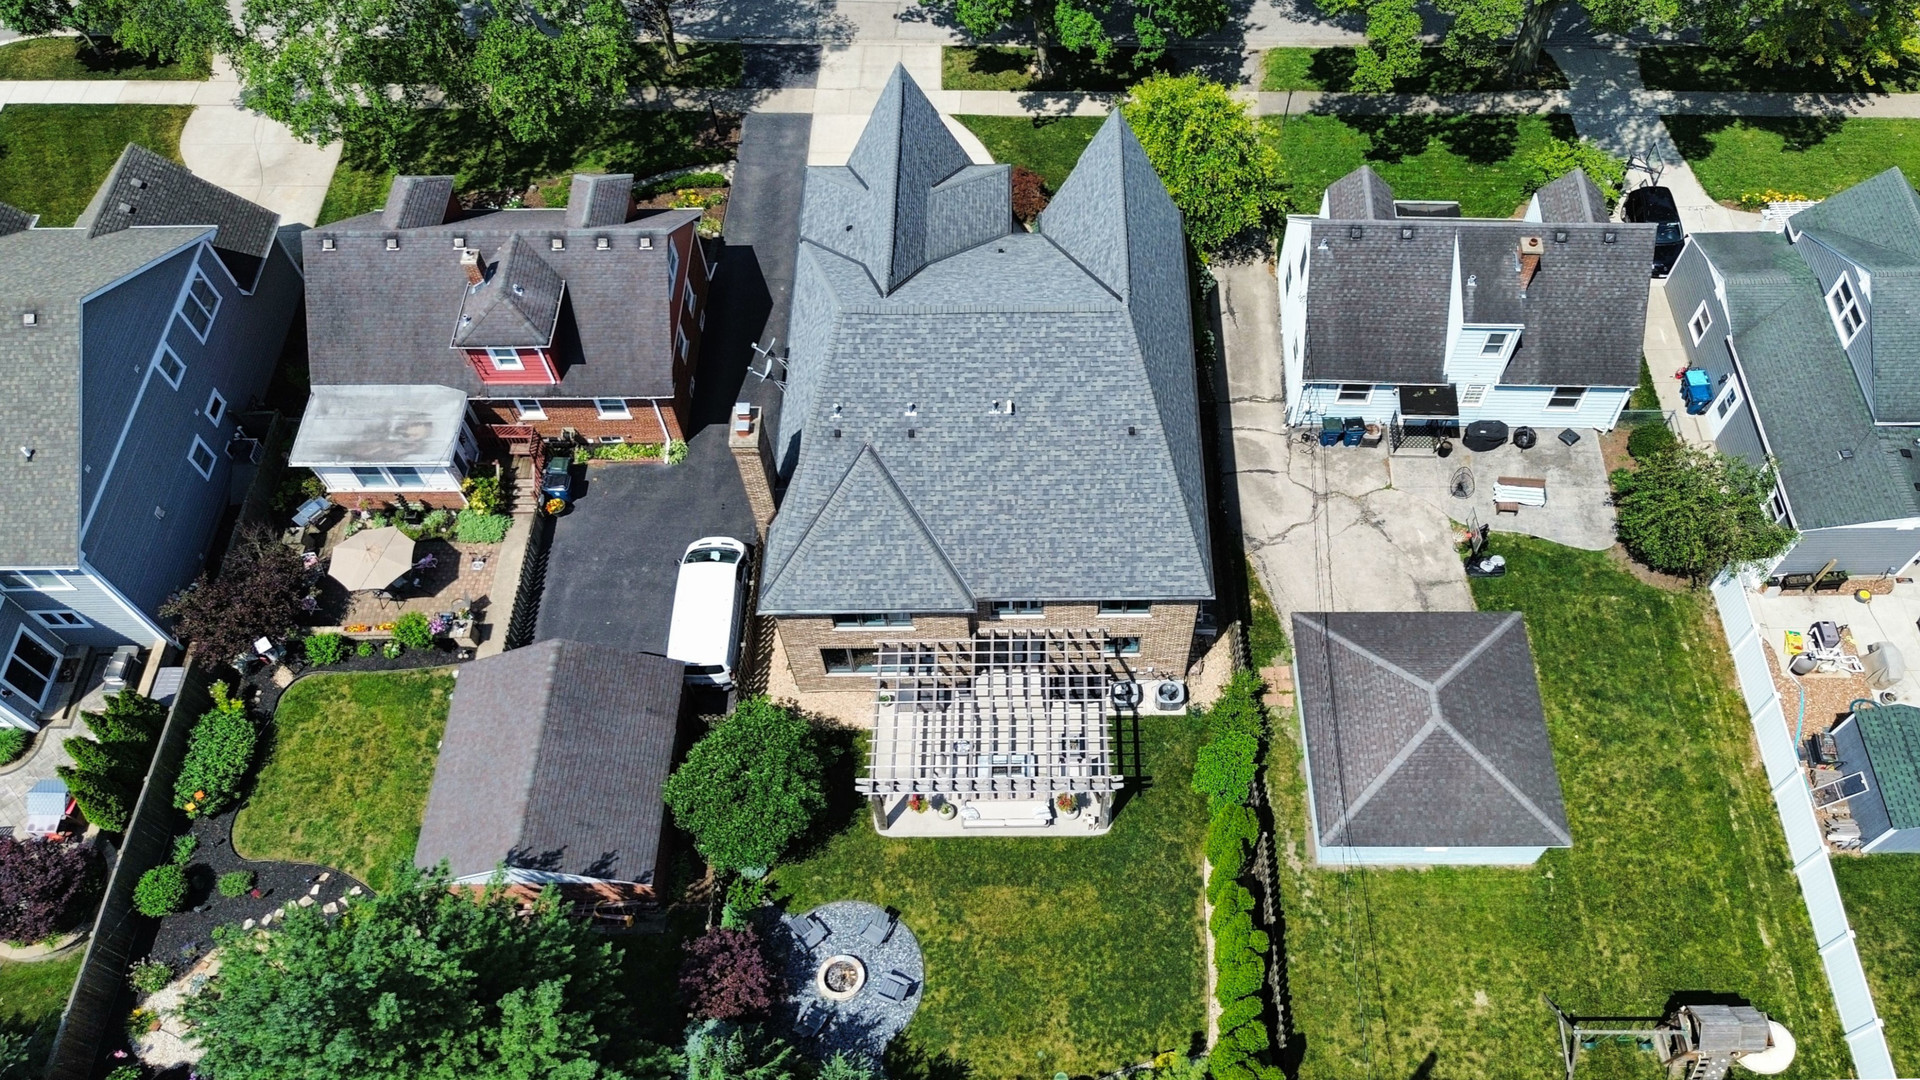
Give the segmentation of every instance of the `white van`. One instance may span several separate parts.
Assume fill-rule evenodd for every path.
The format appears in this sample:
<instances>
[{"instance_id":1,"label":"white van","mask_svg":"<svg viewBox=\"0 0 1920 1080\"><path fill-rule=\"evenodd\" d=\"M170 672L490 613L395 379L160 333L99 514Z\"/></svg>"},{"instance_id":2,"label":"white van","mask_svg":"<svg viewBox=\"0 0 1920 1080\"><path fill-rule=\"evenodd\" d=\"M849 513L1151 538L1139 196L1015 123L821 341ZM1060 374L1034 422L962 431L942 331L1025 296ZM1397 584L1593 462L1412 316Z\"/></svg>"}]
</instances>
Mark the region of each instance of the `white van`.
<instances>
[{"instance_id":1,"label":"white van","mask_svg":"<svg viewBox=\"0 0 1920 1080\"><path fill-rule=\"evenodd\" d=\"M686 665L685 681L690 684L732 688L742 632L748 545L730 537L705 537L690 544L680 560L666 656Z\"/></svg>"}]
</instances>

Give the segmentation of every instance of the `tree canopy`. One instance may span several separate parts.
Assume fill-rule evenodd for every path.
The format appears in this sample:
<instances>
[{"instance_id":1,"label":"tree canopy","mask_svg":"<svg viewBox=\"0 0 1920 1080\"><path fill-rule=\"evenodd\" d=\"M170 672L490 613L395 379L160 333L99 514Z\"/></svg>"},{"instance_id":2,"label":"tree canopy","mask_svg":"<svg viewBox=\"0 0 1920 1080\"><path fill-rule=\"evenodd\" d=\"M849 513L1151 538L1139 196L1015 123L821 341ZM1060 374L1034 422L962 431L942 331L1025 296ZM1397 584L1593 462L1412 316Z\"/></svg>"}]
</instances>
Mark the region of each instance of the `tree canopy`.
<instances>
[{"instance_id":1,"label":"tree canopy","mask_svg":"<svg viewBox=\"0 0 1920 1080\"><path fill-rule=\"evenodd\" d=\"M1692 446L1676 446L1642 461L1637 469L1617 471L1613 476L1618 535L1630 554L1653 569L1702 582L1728 566L1750 565L1782 554L1797 539L1793 529L1774 520L1767 507L1776 481L1772 469L1760 469L1739 458Z\"/></svg>"},{"instance_id":2,"label":"tree canopy","mask_svg":"<svg viewBox=\"0 0 1920 1080\"><path fill-rule=\"evenodd\" d=\"M1617 202L1624 186L1626 163L1584 137L1573 141L1554 138L1523 156L1520 163L1527 172L1527 183L1530 188L1536 190L1577 169L1584 171L1604 195L1609 209Z\"/></svg>"},{"instance_id":3,"label":"tree canopy","mask_svg":"<svg viewBox=\"0 0 1920 1080\"><path fill-rule=\"evenodd\" d=\"M1135 63L1147 63L1158 58L1173 39L1201 36L1223 26L1230 12L1225 0L994 0L920 0L924 5L942 10L971 35L982 39L1016 27L1030 27L1044 68L1047 49L1055 45L1104 63L1112 57L1117 44L1109 28L1116 24L1124 26L1136 44Z\"/></svg>"},{"instance_id":4,"label":"tree canopy","mask_svg":"<svg viewBox=\"0 0 1920 1080\"><path fill-rule=\"evenodd\" d=\"M742 701L729 716L718 721L694 747L663 788L663 796L681 827L693 834L697 849L715 868L726 871L769 868L825 807L824 776L827 754L807 720L761 695Z\"/></svg>"},{"instance_id":5,"label":"tree canopy","mask_svg":"<svg viewBox=\"0 0 1920 1080\"><path fill-rule=\"evenodd\" d=\"M670 1054L628 1036L631 1024L611 946L584 924L566 917L551 890L523 916L515 902L496 890L478 896L450 889L444 869L430 873L411 871L395 888L353 905L331 920L311 908L289 907L286 923L269 935L221 928L222 967L206 989L182 1006L207 1054L197 1069L221 1080L331 1080L342 1075L373 1080L517 1080L534 1076L562 1080L663 1080L673 1073Z\"/></svg>"},{"instance_id":6,"label":"tree canopy","mask_svg":"<svg viewBox=\"0 0 1920 1080\"><path fill-rule=\"evenodd\" d=\"M1182 210L1190 239L1203 251L1218 250L1245 231L1265 225L1280 210L1282 175L1278 152L1264 141L1246 105L1232 98L1224 85L1192 76L1153 76L1135 85L1121 109L1176 205Z\"/></svg>"},{"instance_id":7,"label":"tree canopy","mask_svg":"<svg viewBox=\"0 0 1920 1080\"><path fill-rule=\"evenodd\" d=\"M69 29L95 39L110 38L120 47L167 63L232 48L235 33L226 0L0 0L0 23L22 34L37 35Z\"/></svg>"}]
</instances>

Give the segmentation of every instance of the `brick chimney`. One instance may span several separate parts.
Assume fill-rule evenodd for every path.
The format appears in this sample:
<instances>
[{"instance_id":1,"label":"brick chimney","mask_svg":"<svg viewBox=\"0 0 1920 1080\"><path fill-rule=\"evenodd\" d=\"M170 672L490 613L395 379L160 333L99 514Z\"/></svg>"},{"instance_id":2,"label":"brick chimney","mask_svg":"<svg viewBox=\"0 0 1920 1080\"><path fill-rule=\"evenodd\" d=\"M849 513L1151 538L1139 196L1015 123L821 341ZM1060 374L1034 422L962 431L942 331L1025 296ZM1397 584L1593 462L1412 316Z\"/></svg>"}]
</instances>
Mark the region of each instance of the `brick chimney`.
<instances>
[{"instance_id":1,"label":"brick chimney","mask_svg":"<svg viewBox=\"0 0 1920 1080\"><path fill-rule=\"evenodd\" d=\"M482 284L484 280L484 276L480 263L479 252L475 249L468 248L462 250L460 262L470 286L476 286Z\"/></svg>"},{"instance_id":2,"label":"brick chimney","mask_svg":"<svg viewBox=\"0 0 1920 1080\"><path fill-rule=\"evenodd\" d=\"M746 402L736 402L729 420L729 446L738 467L755 521L759 539L763 545L776 508L773 485L775 473L769 437L765 430L761 409Z\"/></svg>"},{"instance_id":3,"label":"brick chimney","mask_svg":"<svg viewBox=\"0 0 1920 1080\"><path fill-rule=\"evenodd\" d=\"M1523 292L1530 286L1539 269L1544 248L1543 239L1538 236L1527 236L1520 239L1517 255L1517 264L1520 280L1520 285Z\"/></svg>"}]
</instances>

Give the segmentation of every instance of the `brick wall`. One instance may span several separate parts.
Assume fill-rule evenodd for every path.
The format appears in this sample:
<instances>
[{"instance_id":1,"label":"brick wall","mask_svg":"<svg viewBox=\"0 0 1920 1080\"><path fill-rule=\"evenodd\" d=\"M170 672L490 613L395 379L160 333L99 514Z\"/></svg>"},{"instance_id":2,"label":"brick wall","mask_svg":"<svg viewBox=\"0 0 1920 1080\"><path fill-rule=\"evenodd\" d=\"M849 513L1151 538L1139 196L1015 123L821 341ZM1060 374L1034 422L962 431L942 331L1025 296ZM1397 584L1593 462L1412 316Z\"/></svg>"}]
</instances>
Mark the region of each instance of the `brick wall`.
<instances>
[{"instance_id":1,"label":"brick wall","mask_svg":"<svg viewBox=\"0 0 1920 1080\"><path fill-rule=\"evenodd\" d=\"M410 490L403 492L381 491L329 491L326 496L337 505L353 510L364 508L378 512L390 509L397 497L404 496L409 505L422 505L436 509L460 510L467 506L466 497L460 492Z\"/></svg>"},{"instance_id":2,"label":"brick wall","mask_svg":"<svg viewBox=\"0 0 1920 1080\"><path fill-rule=\"evenodd\" d=\"M511 400L477 400L472 402L472 409L481 425L504 424L532 427L544 437L559 438L565 429L573 429L584 439L593 441L605 436L620 436L631 442L659 443L667 438L684 439L685 404L679 400L659 401L660 416L665 422L664 432L649 399L628 399L631 418L624 420L601 420L592 400L541 400L547 419L537 421L523 420Z\"/></svg>"},{"instance_id":3,"label":"brick wall","mask_svg":"<svg viewBox=\"0 0 1920 1080\"><path fill-rule=\"evenodd\" d=\"M795 682L803 692L845 690L871 684L871 675L827 675L821 655L823 648L874 648L880 641L944 641L970 638L976 627L1017 631L1051 629L1103 630L1113 637L1140 637L1140 654L1118 658L1122 666L1137 676L1151 668L1163 677L1184 678L1190 664L1198 605L1193 603L1155 603L1147 616L1098 616L1096 603L1078 604L1048 604L1042 616L994 620L985 604L975 618L953 615L914 615L912 627L875 627L852 630L834 629L831 617L779 617L775 621Z\"/></svg>"}]
</instances>

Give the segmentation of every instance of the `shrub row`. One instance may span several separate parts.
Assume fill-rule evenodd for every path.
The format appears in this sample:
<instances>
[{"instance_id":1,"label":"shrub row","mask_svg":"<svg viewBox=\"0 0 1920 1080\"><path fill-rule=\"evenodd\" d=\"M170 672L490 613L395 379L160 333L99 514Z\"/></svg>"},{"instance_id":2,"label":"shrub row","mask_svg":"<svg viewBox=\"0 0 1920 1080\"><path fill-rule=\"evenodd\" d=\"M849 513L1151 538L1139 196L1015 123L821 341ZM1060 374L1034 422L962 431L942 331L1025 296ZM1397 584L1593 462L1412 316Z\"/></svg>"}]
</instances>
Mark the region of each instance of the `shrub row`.
<instances>
[{"instance_id":1,"label":"shrub row","mask_svg":"<svg viewBox=\"0 0 1920 1080\"><path fill-rule=\"evenodd\" d=\"M71 738L64 744L74 763L56 769L87 820L103 830L118 832L125 829L166 716L165 706L129 690L107 698L104 712L82 714L93 738Z\"/></svg>"},{"instance_id":2,"label":"shrub row","mask_svg":"<svg viewBox=\"0 0 1920 1080\"><path fill-rule=\"evenodd\" d=\"M212 687L213 707L198 719L189 737L187 749L176 781L175 804L192 818L216 813L233 803L252 763L259 733L242 700L232 696L225 682L217 682Z\"/></svg>"},{"instance_id":3,"label":"shrub row","mask_svg":"<svg viewBox=\"0 0 1920 1080\"><path fill-rule=\"evenodd\" d=\"M1208 740L1197 755L1194 788L1209 797L1210 817L1204 850L1210 869L1207 886L1216 973L1215 996L1222 1009L1218 1040L1208 1058L1209 1074L1217 1080L1279 1080L1282 1071L1262 1060L1272 1048L1271 1033L1261 1019L1265 1010L1264 992L1271 941L1253 922L1254 896L1241 880L1259 831L1258 816L1249 805L1265 723L1261 681L1252 671L1237 671L1208 715Z\"/></svg>"}]
</instances>

